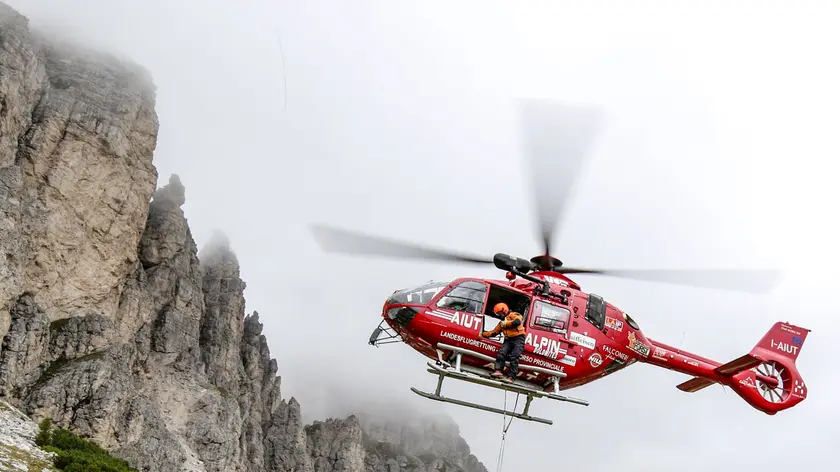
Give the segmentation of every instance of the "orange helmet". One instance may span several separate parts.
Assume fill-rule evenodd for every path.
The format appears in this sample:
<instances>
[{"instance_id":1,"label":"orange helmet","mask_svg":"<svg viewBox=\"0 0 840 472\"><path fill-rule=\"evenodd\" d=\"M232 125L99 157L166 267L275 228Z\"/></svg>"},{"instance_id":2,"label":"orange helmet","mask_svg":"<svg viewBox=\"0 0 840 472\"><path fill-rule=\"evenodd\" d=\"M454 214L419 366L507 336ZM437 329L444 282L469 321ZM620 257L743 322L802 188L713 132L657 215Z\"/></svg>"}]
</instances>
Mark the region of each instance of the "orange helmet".
<instances>
[{"instance_id":1,"label":"orange helmet","mask_svg":"<svg viewBox=\"0 0 840 472\"><path fill-rule=\"evenodd\" d=\"M500 302L495 305L494 309L494 313L501 313L505 315L507 315L509 311L509 307L506 303Z\"/></svg>"}]
</instances>

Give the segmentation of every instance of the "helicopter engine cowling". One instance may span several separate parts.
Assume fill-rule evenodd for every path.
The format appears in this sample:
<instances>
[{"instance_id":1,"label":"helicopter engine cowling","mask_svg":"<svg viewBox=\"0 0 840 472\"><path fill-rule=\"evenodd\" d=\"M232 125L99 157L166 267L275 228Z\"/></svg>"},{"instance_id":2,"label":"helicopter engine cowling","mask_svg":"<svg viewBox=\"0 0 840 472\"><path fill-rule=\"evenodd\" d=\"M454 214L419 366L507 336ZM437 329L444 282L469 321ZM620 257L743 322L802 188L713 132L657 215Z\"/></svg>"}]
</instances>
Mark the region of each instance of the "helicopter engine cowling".
<instances>
[{"instance_id":1,"label":"helicopter engine cowling","mask_svg":"<svg viewBox=\"0 0 840 472\"><path fill-rule=\"evenodd\" d=\"M515 257L502 253L498 253L494 255L493 262L496 267L507 272L515 269L520 272L525 273L531 272L535 269L535 265L531 262L527 260Z\"/></svg>"}]
</instances>

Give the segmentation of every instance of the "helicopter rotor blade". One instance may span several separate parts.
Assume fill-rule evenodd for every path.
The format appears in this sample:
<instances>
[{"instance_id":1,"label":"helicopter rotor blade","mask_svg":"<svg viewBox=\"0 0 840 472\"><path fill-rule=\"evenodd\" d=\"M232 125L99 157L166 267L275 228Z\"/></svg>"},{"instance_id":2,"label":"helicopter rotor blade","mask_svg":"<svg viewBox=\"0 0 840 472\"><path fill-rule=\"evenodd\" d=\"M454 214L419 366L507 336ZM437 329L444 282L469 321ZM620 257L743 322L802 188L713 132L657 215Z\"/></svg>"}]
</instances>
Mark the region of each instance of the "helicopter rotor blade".
<instances>
[{"instance_id":1,"label":"helicopter rotor blade","mask_svg":"<svg viewBox=\"0 0 840 472\"><path fill-rule=\"evenodd\" d=\"M711 288L750 293L767 293L777 286L782 277L781 271L769 269L677 269L673 270L665 269L618 270L604 269L592 269L565 267L555 269L556 272L567 274L580 274L599 275L653 282L660 282L678 285L706 288Z\"/></svg>"},{"instance_id":2,"label":"helicopter rotor blade","mask_svg":"<svg viewBox=\"0 0 840 472\"><path fill-rule=\"evenodd\" d=\"M468 263L485 264L493 264L493 259L466 254L430 247L425 247L411 243L394 240L327 226L320 224L312 224L309 228L319 245L325 252L412 259L433 260Z\"/></svg>"},{"instance_id":3,"label":"helicopter rotor blade","mask_svg":"<svg viewBox=\"0 0 840 472\"><path fill-rule=\"evenodd\" d=\"M576 182L580 176L583 164L602 125L602 113L598 108L573 105L549 99L518 99L517 104L519 112L521 144L530 173L529 179L542 248L545 255L551 254L551 245L555 234L559 234L562 219Z\"/></svg>"}]
</instances>

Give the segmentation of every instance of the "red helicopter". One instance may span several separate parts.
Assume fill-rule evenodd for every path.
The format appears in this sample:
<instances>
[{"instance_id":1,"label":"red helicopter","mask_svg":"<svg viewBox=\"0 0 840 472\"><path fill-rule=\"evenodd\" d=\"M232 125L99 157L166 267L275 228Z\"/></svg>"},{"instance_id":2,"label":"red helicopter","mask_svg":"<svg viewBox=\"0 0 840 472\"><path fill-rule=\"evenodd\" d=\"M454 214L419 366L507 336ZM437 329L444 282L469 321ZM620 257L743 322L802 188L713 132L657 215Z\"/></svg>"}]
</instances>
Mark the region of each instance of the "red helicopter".
<instances>
[{"instance_id":1,"label":"red helicopter","mask_svg":"<svg viewBox=\"0 0 840 472\"><path fill-rule=\"evenodd\" d=\"M593 274L742 291L757 292L772 288L779 275L777 271L751 270L611 270L566 267L549 252L555 221L600 121L600 113L545 100L519 100L519 110L526 153L530 158L544 253L527 260L499 253L491 259L439 250L318 225L311 227L317 240L325 251L494 265L507 273L504 280L463 277L445 281L433 281L393 292L382 306L380 323L368 341L374 346L401 341L430 359L427 371L438 376L436 391L430 393L411 388L416 393L427 398L551 425L553 421L529 414L532 399L546 398L588 406L587 401L565 396L561 392L595 381L639 361L692 376L676 387L685 392L695 392L717 383L730 387L753 408L770 415L795 406L807 397L807 388L795 365L809 330L784 322L776 322L750 352L724 364L648 338L629 314L594 293L587 293L566 274ZM517 378L511 385L489 377L501 343L501 338L482 338L479 333L491 330L500 320L492 309L500 301L523 315L527 338ZM444 378L451 378L522 394L527 398L522 413L441 396Z\"/></svg>"}]
</instances>

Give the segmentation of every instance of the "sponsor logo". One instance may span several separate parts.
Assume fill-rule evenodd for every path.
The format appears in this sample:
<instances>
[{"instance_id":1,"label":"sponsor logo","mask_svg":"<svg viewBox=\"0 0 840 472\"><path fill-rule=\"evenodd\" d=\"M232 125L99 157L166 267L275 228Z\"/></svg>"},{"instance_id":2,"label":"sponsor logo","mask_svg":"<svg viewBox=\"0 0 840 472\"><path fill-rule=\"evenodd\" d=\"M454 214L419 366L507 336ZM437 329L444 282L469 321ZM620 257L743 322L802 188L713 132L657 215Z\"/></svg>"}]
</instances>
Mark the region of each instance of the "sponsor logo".
<instances>
[{"instance_id":1,"label":"sponsor logo","mask_svg":"<svg viewBox=\"0 0 840 472\"><path fill-rule=\"evenodd\" d=\"M606 353L606 357L609 359L614 359L619 360L623 362L627 362L629 358L629 355L620 351L614 347L606 345L602 345L601 350Z\"/></svg>"},{"instance_id":2,"label":"sponsor logo","mask_svg":"<svg viewBox=\"0 0 840 472\"><path fill-rule=\"evenodd\" d=\"M690 365L695 367L699 367L699 366L698 362L692 360L684 359L683 358L685 364L686 363Z\"/></svg>"},{"instance_id":3,"label":"sponsor logo","mask_svg":"<svg viewBox=\"0 0 840 472\"><path fill-rule=\"evenodd\" d=\"M605 325L606 327L617 331L620 332L623 330L623 322L616 319L610 317L606 317Z\"/></svg>"},{"instance_id":4,"label":"sponsor logo","mask_svg":"<svg viewBox=\"0 0 840 472\"><path fill-rule=\"evenodd\" d=\"M789 354L796 355L799 348L784 342L776 342L773 338L770 343L771 347L775 349Z\"/></svg>"},{"instance_id":5,"label":"sponsor logo","mask_svg":"<svg viewBox=\"0 0 840 472\"><path fill-rule=\"evenodd\" d=\"M602 365L603 361L601 355L596 352L595 351L588 359L588 360L590 364L593 368L596 368Z\"/></svg>"},{"instance_id":6,"label":"sponsor logo","mask_svg":"<svg viewBox=\"0 0 840 472\"><path fill-rule=\"evenodd\" d=\"M749 388L756 388L756 386L752 378L753 377L748 377L739 381L740 384L745 386Z\"/></svg>"},{"instance_id":7,"label":"sponsor logo","mask_svg":"<svg viewBox=\"0 0 840 472\"><path fill-rule=\"evenodd\" d=\"M792 342L797 345L801 346L803 342L801 337L795 336L792 338Z\"/></svg>"},{"instance_id":8,"label":"sponsor logo","mask_svg":"<svg viewBox=\"0 0 840 472\"><path fill-rule=\"evenodd\" d=\"M628 345L627 347L645 357L648 357L650 353L650 348L641 342L636 340L634 332L628 332Z\"/></svg>"},{"instance_id":9,"label":"sponsor logo","mask_svg":"<svg viewBox=\"0 0 840 472\"><path fill-rule=\"evenodd\" d=\"M576 332L570 332L569 336L569 340L584 347L594 350L596 346L596 341L592 338Z\"/></svg>"},{"instance_id":10,"label":"sponsor logo","mask_svg":"<svg viewBox=\"0 0 840 472\"><path fill-rule=\"evenodd\" d=\"M799 380L795 380L794 383L794 387L792 392L791 392L793 396L795 396L798 398L804 398L805 396L806 391L804 382L803 382Z\"/></svg>"},{"instance_id":11,"label":"sponsor logo","mask_svg":"<svg viewBox=\"0 0 840 472\"><path fill-rule=\"evenodd\" d=\"M656 347L654 350L652 357L659 360L667 361L666 355L666 351L664 349Z\"/></svg>"}]
</instances>

